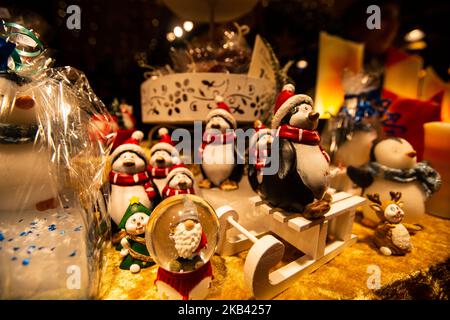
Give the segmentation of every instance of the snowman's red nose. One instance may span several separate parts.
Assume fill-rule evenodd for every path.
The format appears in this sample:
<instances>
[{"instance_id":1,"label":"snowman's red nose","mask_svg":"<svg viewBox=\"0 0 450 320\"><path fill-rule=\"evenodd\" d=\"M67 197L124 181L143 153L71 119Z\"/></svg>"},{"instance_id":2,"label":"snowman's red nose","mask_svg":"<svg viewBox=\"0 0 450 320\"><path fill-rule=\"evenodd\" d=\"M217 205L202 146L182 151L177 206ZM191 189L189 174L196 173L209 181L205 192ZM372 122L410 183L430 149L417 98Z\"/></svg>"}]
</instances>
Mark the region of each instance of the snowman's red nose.
<instances>
[{"instance_id":1,"label":"snowman's red nose","mask_svg":"<svg viewBox=\"0 0 450 320\"><path fill-rule=\"evenodd\" d=\"M312 121L314 121L318 119L320 115L318 112L310 112L308 115L308 119Z\"/></svg>"},{"instance_id":2,"label":"snowman's red nose","mask_svg":"<svg viewBox=\"0 0 450 320\"><path fill-rule=\"evenodd\" d=\"M406 154L407 156L412 158L416 157L417 154L416 151L413 151L409 152Z\"/></svg>"}]
</instances>

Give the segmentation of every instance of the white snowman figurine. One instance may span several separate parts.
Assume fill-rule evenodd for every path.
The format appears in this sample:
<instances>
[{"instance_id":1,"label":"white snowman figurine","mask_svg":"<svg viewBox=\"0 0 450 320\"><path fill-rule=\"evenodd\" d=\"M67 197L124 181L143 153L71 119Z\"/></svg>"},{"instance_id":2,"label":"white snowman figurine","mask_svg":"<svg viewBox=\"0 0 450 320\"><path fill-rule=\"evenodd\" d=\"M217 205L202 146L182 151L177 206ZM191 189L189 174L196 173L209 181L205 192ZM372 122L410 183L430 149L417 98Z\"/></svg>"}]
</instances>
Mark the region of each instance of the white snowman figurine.
<instances>
[{"instance_id":1,"label":"white snowman figurine","mask_svg":"<svg viewBox=\"0 0 450 320\"><path fill-rule=\"evenodd\" d=\"M159 203L160 199L159 191L153 184L147 171L148 159L143 148L139 146L139 142L143 139L143 133L140 131L135 131L129 139L123 144L119 146L112 152L111 157L112 169L109 175L109 180L111 185L110 208L110 214L113 221L118 225L121 221L128 207L130 199L133 197L139 198L142 204L151 210Z\"/></svg>"},{"instance_id":2,"label":"white snowman figurine","mask_svg":"<svg viewBox=\"0 0 450 320\"><path fill-rule=\"evenodd\" d=\"M23 210L37 210L42 211L57 207L58 186L55 179L52 179L52 163L50 150L40 138L41 133L46 131L38 120L38 114L43 113L39 94L29 87L26 79L10 72L1 72L0 77L0 95L1 99L0 120L0 210L18 211Z\"/></svg>"},{"instance_id":3,"label":"white snowman figurine","mask_svg":"<svg viewBox=\"0 0 450 320\"><path fill-rule=\"evenodd\" d=\"M425 200L433 193L439 189L441 182L439 174L430 166L425 162L421 162L417 163L416 152L408 141L401 138L392 137L379 141L375 141L370 152L370 162L360 167L356 167L348 166L347 173L350 178L359 186L363 188L363 195L372 194L379 194L382 201L390 198L389 191L394 190L401 193L403 197L405 215L404 222L413 224L419 222L425 213ZM363 207L364 217L374 221L378 220L374 212L370 208L368 204Z\"/></svg>"}]
</instances>

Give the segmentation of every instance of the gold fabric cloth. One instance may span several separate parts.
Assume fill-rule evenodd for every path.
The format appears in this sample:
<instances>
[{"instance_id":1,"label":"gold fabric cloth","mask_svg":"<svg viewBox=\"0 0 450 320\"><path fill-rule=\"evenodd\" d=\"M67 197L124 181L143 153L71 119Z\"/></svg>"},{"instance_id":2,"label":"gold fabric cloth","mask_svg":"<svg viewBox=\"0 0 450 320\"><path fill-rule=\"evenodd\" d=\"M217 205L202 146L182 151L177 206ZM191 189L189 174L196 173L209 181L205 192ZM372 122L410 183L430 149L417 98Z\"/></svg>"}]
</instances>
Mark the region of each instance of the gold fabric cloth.
<instances>
[{"instance_id":1,"label":"gold fabric cloth","mask_svg":"<svg viewBox=\"0 0 450 320\"><path fill-rule=\"evenodd\" d=\"M293 282L290 288L278 295L275 299L398 299L421 298L448 299L450 278L450 221L428 215L426 215L421 224L426 228L412 236L413 250L410 254L401 257L395 256L387 257L380 254L374 247L371 241L372 230L357 223L353 227L353 232L358 238L358 242L345 250L331 261L312 273L305 275ZM119 252L110 247L106 254L105 271L102 277L99 299L159 299L154 282L157 270L156 266L141 270L140 274L133 274L129 271L119 269L121 258ZM207 299L253 299L250 290L245 287L243 269L247 251L234 256L224 257L214 256L212 260L214 279ZM368 288L368 278L374 274L369 273L371 265L379 267L381 288L377 290ZM287 246L285 257L288 261L295 258L295 251Z\"/></svg>"}]
</instances>

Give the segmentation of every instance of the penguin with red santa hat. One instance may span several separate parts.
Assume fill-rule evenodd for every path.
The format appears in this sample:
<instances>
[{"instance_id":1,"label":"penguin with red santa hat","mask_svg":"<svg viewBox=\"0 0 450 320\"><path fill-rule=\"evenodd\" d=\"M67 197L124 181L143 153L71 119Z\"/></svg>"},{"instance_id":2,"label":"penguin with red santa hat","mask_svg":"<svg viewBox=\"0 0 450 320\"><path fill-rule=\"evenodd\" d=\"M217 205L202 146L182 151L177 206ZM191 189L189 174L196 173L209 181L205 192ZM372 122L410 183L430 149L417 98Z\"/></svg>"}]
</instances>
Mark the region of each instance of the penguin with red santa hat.
<instances>
[{"instance_id":1,"label":"penguin with red santa hat","mask_svg":"<svg viewBox=\"0 0 450 320\"><path fill-rule=\"evenodd\" d=\"M231 113L230 109L221 96L216 96L215 101L216 99L217 107L209 112L206 119L206 125L204 134L202 144L199 150L199 154L201 161L201 169L204 179L199 183L199 187L208 189L214 186L220 187L221 190L234 190L238 189L238 182L241 180L243 172L243 157L237 151L235 131L237 127L237 123Z\"/></svg>"},{"instance_id":2,"label":"penguin with red santa hat","mask_svg":"<svg viewBox=\"0 0 450 320\"><path fill-rule=\"evenodd\" d=\"M109 179L111 186L111 193L109 206L110 208L110 216L117 226L121 221L128 207L131 197L138 197L143 205L151 211L161 200L161 197L158 190L151 180L147 170L147 166L149 161L143 149L139 144L143 137L142 131L135 131L130 138L116 148L111 154L111 163L112 169L109 174Z\"/></svg>"},{"instance_id":3,"label":"penguin with red santa hat","mask_svg":"<svg viewBox=\"0 0 450 320\"><path fill-rule=\"evenodd\" d=\"M271 127L276 130L275 138L279 140L279 169L277 174L265 176L259 188L261 197L274 207L278 207L291 212L302 213L306 218L311 219L319 218L329 211L331 196L326 192L329 185L329 157L320 145L320 137L316 129L318 125L319 113L313 110L313 101L309 96L295 93L294 85L286 84L277 98Z\"/></svg>"},{"instance_id":4,"label":"penguin with red santa hat","mask_svg":"<svg viewBox=\"0 0 450 320\"><path fill-rule=\"evenodd\" d=\"M259 188L264 176L262 173L262 169L270 164L271 156L271 151L273 139L272 130L264 125L259 119L254 122L254 128L255 132L253 136L251 137L249 145L248 177L250 185L255 192L259 193Z\"/></svg>"},{"instance_id":5,"label":"penguin with red santa hat","mask_svg":"<svg viewBox=\"0 0 450 320\"><path fill-rule=\"evenodd\" d=\"M161 179L165 179L169 173L172 167L181 163L181 162L178 150L175 147L168 130L163 127L158 130L160 141L153 146L150 150L150 163L148 169L152 179L160 180Z\"/></svg>"},{"instance_id":6,"label":"penguin with red santa hat","mask_svg":"<svg viewBox=\"0 0 450 320\"><path fill-rule=\"evenodd\" d=\"M162 190L161 194L164 199L171 196L182 194L195 194L194 185L194 176L192 172L186 167L182 164L173 167L169 174L167 175L166 184Z\"/></svg>"}]
</instances>

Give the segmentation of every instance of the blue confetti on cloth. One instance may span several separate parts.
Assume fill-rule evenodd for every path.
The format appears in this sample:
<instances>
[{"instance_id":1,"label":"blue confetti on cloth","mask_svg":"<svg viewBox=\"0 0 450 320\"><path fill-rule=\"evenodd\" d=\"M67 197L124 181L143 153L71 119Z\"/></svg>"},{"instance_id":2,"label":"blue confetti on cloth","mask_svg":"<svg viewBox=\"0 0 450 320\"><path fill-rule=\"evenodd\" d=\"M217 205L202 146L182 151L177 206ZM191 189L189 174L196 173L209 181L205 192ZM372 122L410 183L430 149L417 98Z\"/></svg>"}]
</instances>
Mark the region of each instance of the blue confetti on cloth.
<instances>
[{"instance_id":1,"label":"blue confetti on cloth","mask_svg":"<svg viewBox=\"0 0 450 320\"><path fill-rule=\"evenodd\" d=\"M23 259L22 264L22 265L26 266L29 265L30 262L29 259L25 258L27 259Z\"/></svg>"},{"instance_id":2,"label":"blue confetti on cloth","mask_svg":"<svg viewBox=\"0 0 450 320\"><path fill-rule=\"evenodd\" d=\"M20 235L21 236L26 236L28 233L24 231L25 232L21 232Z\"/></svg>"},{"instance_id":3,"label":"blue confetti on cloth","mask_svg":"<svg viewBox=\"0 0 450 320\"><path fill-rule=\"evenodd\" d=\"M5 239L3 234L4 233L0 232L0 241L3 241Z\"/></svg>"},{"instance_id":4,"label":"blue confetti on cloth","mask_svg":"<svg viewBox=\"0 0 450 320\"><path fill-rule=\"evenodd\" d=\"M75 250L68 256L73 257L76 255L76 251L78 250Z\"/></svg>"},{"instance_id":5,"label":"blue confetti on cloth","mask_svg":"<svg viewBox=\"0 0 450 320\"><path fill-rule=\"evenodd\" d=\"M52 224L48 226L48 230L51 231L52 231L56 230L56 225L54 224Z\"/></svg>"}]
</instances>

